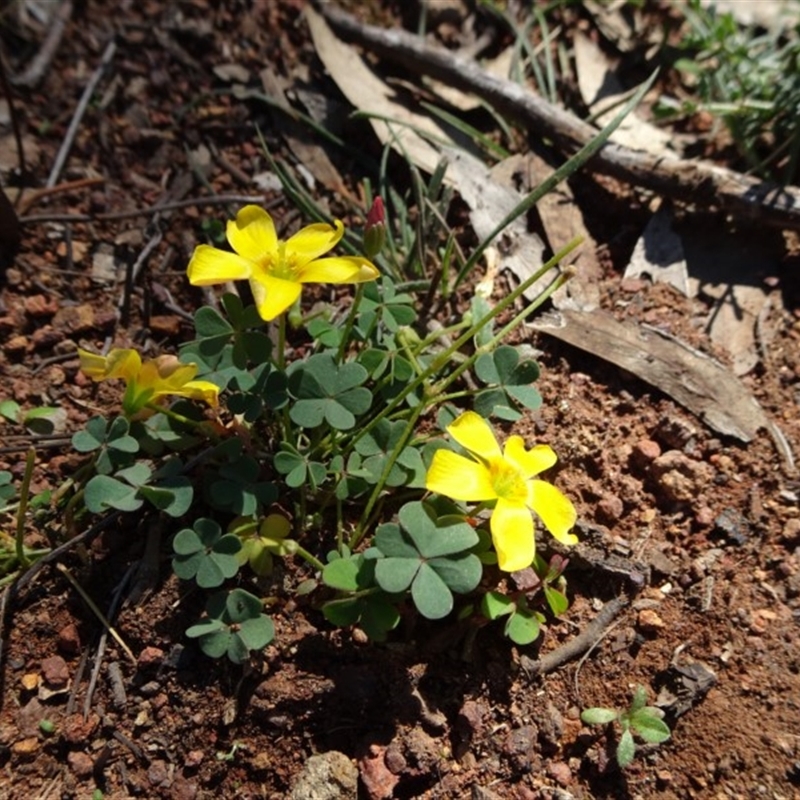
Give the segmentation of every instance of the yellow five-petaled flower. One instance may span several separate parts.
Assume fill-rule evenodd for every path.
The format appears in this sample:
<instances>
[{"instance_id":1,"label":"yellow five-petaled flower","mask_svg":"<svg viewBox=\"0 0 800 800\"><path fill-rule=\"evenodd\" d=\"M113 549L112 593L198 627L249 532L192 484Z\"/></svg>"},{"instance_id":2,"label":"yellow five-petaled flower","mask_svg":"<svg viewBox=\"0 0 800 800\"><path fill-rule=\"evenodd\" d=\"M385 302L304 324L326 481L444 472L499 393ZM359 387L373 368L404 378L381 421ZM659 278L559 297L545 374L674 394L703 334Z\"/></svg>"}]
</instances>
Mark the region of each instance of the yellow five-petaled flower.
<instances>
[{"instance_id":1,"label":"yellow five-petaled flower","mask_svg":"<svg viewBox=\"0 0 800 800\"><path fill-rule=\"evenodd\" d=\"M180 363L175 356L165 355L143 362L138 352L132 349L112 349L106 357L79 349L80 369L94 380L123 379L127 387L122 402L123 413L130 418L141 415L148 405L154 404L166 396L181 396L202 401L215 408L218 403L219 388L211 382L192 380L197 372L197 365Z\"/></svg>"},{"instance_id":2,"label":"yellow five-petaled flower","mask_svg":"<svg viewBox=\"0 0 800 800\"><path fill-rule=\"evenodd\" d=\"M233 253L202 244L196 247L187 269L191 285L204 286L245 279L249 281L259 314L266 321L271 321L292 306L299 296L304 283L358 283L374 280L379 274L375 266L366 258L355 256L341 256L321 257L335 246L344 235L344 225L336 219L333 226L320 223L306 226L285 241L278 239L274 223L266 211L256 205L247 205L238 212L235 220L228 220L226 234Z\"/></svg>"},{"instance_id":3,"label":"yellow five-petaled flower","mask_svg":"<svg viewBox=\"0 0 800 800\"><path fill-rule=\"evenodd\" d=\"M530 567L535 555L534 525L530 510L537 514L551 534L564 544L575 544L578 538L569 533L577 518L574 506L555 486L533 477L555 464L557 457L548 445L538 445L527 451L522 436L509 436L502 451L489 424L475 412L468 411L462 414L447 428L447 432L470 453L472 459L445 449L436 450L426 478L426 489L460 501L473 502L496 501L489 524L500 570L511 572Z\"/></svg>"}]
</instances>

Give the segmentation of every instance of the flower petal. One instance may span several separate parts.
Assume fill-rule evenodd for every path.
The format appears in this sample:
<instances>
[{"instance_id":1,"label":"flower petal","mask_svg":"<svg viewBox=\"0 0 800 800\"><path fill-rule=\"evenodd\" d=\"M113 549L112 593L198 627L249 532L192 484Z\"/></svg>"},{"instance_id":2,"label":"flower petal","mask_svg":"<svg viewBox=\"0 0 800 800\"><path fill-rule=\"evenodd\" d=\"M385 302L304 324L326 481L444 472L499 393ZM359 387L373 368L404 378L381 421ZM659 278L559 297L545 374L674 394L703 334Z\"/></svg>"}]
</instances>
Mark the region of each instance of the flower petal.
<instances>
[{"instance_id":1,"label":"flower petal","mask_svg":"<svg viewBox=\"0 0 800 800\"><path fill-rule=\"evenodd\" d=\"M529 567L533 561L535 553L535 543L533 519L529 510L523 505L508 502L501 499L497 503L490 520L490 525L494 547L498 556L498 566L502 571L513 572Z\"/></svg>"},{"instance_id":2,"label":"flower petal","mask_svg":"<svg viewBox=\"0 0 800 800\"><path fill-rule=\"evenodd\" d=\"M506 441L504 451L504 458L516 466L520 471L524 478L528 479L552 467L557 462L557 457L554 451L547 445L538 445L527 451L523 439L519 436L511 436Z\"/></svg>"},{"instance_id":3,"label":"flower petal","mask_svg":"<svg viewBox=\"0 0 800 800\"><path fill-rule=\"evenodd\" d=\"M452 423L447 427L447 431L461 446L487 461L492 458L501 457L501 451L490 425L485 419L475 412L469 411L463 413Z\"/></svg>"},{"instance_id":4,"label":"flower petal","mask_svg":"<svg viewBox=\"0 0 800 800\"><path fill-rule=\"evenodd\" d=\"M96 381L121 378L127 382L134 379L138 374L141 367L141 359L137 351L130 349L112 349L105 357L94 354L87 351L79 350L79 354L81 361L81 369L90 377Z\"/></svg>"},{"instance_id":5,"label":"flower petal","mask_svg":"<svg viewBox=\"0 0 800 800\"><path fill-rule=\"evenodd\" d=\"M297 278L303 283L360 283L375 280L380 274L376 267L365 258L352 256L317 259L309 262L297 271Z\"/></svg>"},{"instance_id":6,"label":"flower petal","mask_svg":"<svg viewBox=\"0 0 800 800\"><path fill-rule=\"evenodd\" d=\"M497 495L492 485L490 472L484 465L446 449L439 449L434 454L431 465L426 476L426 489L454 499L472 502L480 502L495 499Z\"/></svg>"},{"instance_id":7,"label":"flower petal","mask_svg":"<svg viewBox=\"0 0 800 800\"><path fill-rule=\"evenodd\" d=\"M236 254L203 244L196 246L187 269L187 275L190 283L195 286L204 286L222 283L229 281L249 278L254 268L254 263Z\"/></svg>"},{"instance_id":8,"label":"flower petal","mask_svg":"<svg viewBox=\"0 0 800 800\"><path fill-rule=\"evenodd\" d=\"M226 231L228 241L235 252L247 260L259 262L267 255L277 256L278 246L278 238L272 218L264 209L255 205L247 205L238 211L235 220L228 221Z\"/></svg>"},{"instance_id":9,"label":"flower petal","mask_svg":"<svg viewBox=\"0 0 800 800\"><path fill-rule=\"evenodd\" d=\"M218 406L219 387L213 383L205 381L189 381L183 385L181 389L174 392L174 394L187 397L204 402L213 408Z\"/></svg>"},{"instance_id":10,"label":"flower petal","mask_svg":"<svg viewBox=\"0 0 800 800\"><path fill-rule=\"evenodd\" d=\"M286 241L285 250L287 260L295 260L296 268L301 268L309 262L330 251L341 239L344 233L344 224L336 219L333 226L322 223L313 224L303 228L293 235Z\"/></svg>"},{"instance_id":11,"label":"flower petal","mask_svg":"<svg viewBox=\"0 0 800 800\"><path fill-rule=\"evenodd\" d=\"M251 289L259 315L266 321L271 321L292 306L301 293L302 285L298 282L285 280L261 273L258 278L249 280Z\"/></svg>"},{"instance_id":12,"label":"flower petal","mask_svg":"<svg viewBox=\"0 0 800 800\"><path fill-rule=\"evenodd\" d=\"M529 495L528 504L541 519L548 530L557 540L566 545L574 545L579 541L576 535L568 533L577 520L577 513L571 501L556 487L544 481L532 480L529 484Z\"/></svg>"},{"instance_id":13,"label":"flower petal","mask_svg":"<svg viewBox=\"0 0 800 800\"><path fill-rule=\"evenodd\" d=\"M104 380L107 376L107 358L98 354L92 353L79 348L78 352L80 360L80 368L86 375L95 380Z\"/></svg>"}]
</instances>

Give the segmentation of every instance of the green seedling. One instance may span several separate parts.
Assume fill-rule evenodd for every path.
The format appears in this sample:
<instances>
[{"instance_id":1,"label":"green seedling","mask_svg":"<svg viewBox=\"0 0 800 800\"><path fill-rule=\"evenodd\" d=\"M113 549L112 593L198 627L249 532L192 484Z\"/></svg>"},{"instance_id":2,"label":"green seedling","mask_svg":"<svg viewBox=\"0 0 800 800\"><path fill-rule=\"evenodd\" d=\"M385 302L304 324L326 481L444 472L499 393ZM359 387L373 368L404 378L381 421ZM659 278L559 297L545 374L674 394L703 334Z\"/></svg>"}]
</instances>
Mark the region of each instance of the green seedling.
<instances>
[{"instance_id":1,"label":"green seedling","mask_svg":"<svg viewBox=\"0 0 800 800\"><path fill-rule=\"evenodd\" d=\"M627 710L621 711L615 709L600 707L588 708L581 712L581 719L584 723L594 725L606 725L617 722L622 731L616 750L617 763L624 769L632 762L636 751L635 734L646 743L659 744L668 740L672 734L663 720L663 711L655 706L647 706L647 692L643 686L637 685L631 704Z\"/></svg>"}]
</instances>

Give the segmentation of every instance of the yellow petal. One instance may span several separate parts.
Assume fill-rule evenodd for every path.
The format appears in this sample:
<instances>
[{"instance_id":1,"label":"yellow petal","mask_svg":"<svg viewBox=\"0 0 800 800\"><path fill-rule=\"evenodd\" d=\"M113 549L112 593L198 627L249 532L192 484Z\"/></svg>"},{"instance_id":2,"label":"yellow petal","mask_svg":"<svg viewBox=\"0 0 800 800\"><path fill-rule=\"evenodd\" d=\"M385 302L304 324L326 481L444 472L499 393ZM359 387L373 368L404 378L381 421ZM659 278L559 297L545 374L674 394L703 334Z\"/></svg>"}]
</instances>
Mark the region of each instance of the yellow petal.
<instances>
[{"instance_id":1,"label":"yellow petal","mask_svg":"<svg viewBox=\"0 0 800 800\"><path fill-rule=\"evenodd\" d=\"M523 505L506 502L501 499L497 503L491 517L490 524L493 543L498 556L498 566L502 571L513 572L529 567L533 561L535 553L535 543L533 519L529 510Z\"/></svg>"},{"instance_id":2,"label":"yellow petal","mask_svg":"<svg viewBox=\"0 0 800 800\"><path fill-rule=\"evenodd\" d=\"M285 280L262 274L257 279L253 278L249 282L259 315L266 321L271 321L292 306L301 293L302 286L299 282Z\"/></svg>"},{"instance_id":3,"label":"yellow petal","mask_svg":"<svg viewBox=\"0 0 800 800\"><path fill-rule=\"evenodd\" d=\"M528 504L541 519L548 530L557 540L566 545L573 545L577 543L577 537L569 532L577 520L577 513L571 501L556 487L544 481L532 480L529 484L529 495Z\"/></svg>"},{"instance_id":4,"label":"yellow petal","mask_svg":"<svg viewBox=\"0 0 800 800\"><path fill-rule=\"evenodd\" d=\"M446 449L439 449L434 454L431 465L426 476L426 489L446 496L456 500L479 502L495 499L497 495L492 485L490 472L484 465Z\"/></svg>"},{"instance_id":5,"label":"yellow petal","mask_svg":"<svg viewBox=\"0 0 800 800\"><path fill-rule=\"evenodd\" d=\"M78 352L80 360L80 368L86 375L95 380L101 380L105 378L107 374L107 361L106 357L78 348Z\"/></svg>"},{"instance_id":6,"label":"yellow petal","mask_svg":"<svg viewBox=\"0 0 800 800\"><path fill-rule=\"evenodd\" d=\"M504 456L506 460L514 464L519 470L524 478L528 479L552 467L557 462L557 457L554 451L547 445L537 445L528 451L521 436L511 436L506 442L504 450Z\"/></svg>"},{"instance_id":7,"label":"yellow petal","mask_svg":"<svg viewBox=\"0 0 800 800\"><path fill-rule=\"evenodd\" d=\"M364 258L347 256L318 259L309 262L297 271L298 280L304 283L360 283L376 279L380 274L371 262Z\"/></svg>"},{"instance_id":8,"label":"yellow petal","mask_svg":"<svg viewBox=\"0 0 800 800\"><path fill-rule=\"evenodd\" d=\"M187 274L190 284L197 286L204 286L249 278L254 268L254 263L238 255L202 244L196 247L187 269Z\"/></svg>"},{"instance_id":9,"label":"yellow petal","mask_svg":"<svg viewBox=\"0 0 800 800\"><path fill-rule=\"evenodd\" d=\"M112 349L109 353L107 359L108 378L121 378L127 381L132 381L136 379L142 367L142 361L138 351L131 349Z\"/></svg>"},{"instance_id":10,"label":"yellow petal","mask_svg":"<svg viewBox=\"0 0 800 800\"><path fill-rule=\"evenodd\" d=\"M211 382L203 381L189 381L178 391L175 394L204 402L213 408L217 407L218 403L219 387Z\"/></svg>"},{"instance_id":11,"label":"yellow petal","mask_svg":"<svg viewBox=\"0 0 800 800\"><path fill-rule=\"evenodd\" d=\"M264 209L255 205L247 205L238 212L235 220L228 221L226 231L227 239L234 251L242 257L250 261L260 262L267 254L277 257L278 245L278 239L272 218Z\"/></svg>"},{"instance_id":12,"label":"yellow petal","mask_svg":"<svg viewBox=\"0 0 800 800\"><path fill-rule=\"evenodd\" d=\"M501 457L501 451L491 427L485 419L475 412L469 411L463 413L452 423L447 428L447 432L463 447L487 461L494 457Z\"/></svg>"},{"instance_id":13,"label":"yellow petal","mask_svg":"<svg viewBox=\"0 0 800 800\"><path fill-rule=\"evenodd\" d=\"M287 240L285 250L287 260L294 258L297 267L302 267L306 264L331 250L342 238L344 231L343 223L338 220L334 220L335 227L322 223L312 224L301 229Z\"/></svg>"}]
</instances>

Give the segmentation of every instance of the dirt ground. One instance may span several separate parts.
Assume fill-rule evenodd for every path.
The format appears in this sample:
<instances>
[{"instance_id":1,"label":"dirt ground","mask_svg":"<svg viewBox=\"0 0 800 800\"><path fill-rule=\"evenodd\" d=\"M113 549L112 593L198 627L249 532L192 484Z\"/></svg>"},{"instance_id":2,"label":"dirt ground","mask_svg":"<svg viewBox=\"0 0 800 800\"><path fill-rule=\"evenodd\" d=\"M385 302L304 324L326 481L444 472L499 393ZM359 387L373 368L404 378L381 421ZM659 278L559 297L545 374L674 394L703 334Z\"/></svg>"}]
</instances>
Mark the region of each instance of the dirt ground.
<instances>
[{"instance_id":1,"label":"dirt ground","mask_svg":"<svg viewBox=\"0 0 800 800\"><path fill-rule=\"evenodd\" d=\"M96 617L59 570L48 566L6 609L0 728L0 798L286 798L310 755L338 751L358 767L363 798L784 798L800 797L800 486L764 430L748 444L719 435L672 400L627 372L546 335L527 330L520 336L541 354L543 407L515 426L515 432L550 443L560 457L557 483L579 508L581 542L567 572L571 609L533 647L516 648L492 626L471 630L452 620L402 625L384 645L369 644L358 631L332 629L317 610L291 591L309 573L287 558L269 586L277 637L248 670L208 659L182 634L199 609L170 571L166 535L156 585L138 599L124 591L115 624L138 660L133 665L113 639L105 637ZM114 400L79 375L75 345L101 350L105 343L169 351L191 334L190 315L204 300L185 280L186 265L208 219L225 221L241 203L194 202L156 214L133 211L214 194L258 196L287 224L298 215L278 188L260 188L252 178L268 171L256 128L278 158L287 158L283 115L265 103L233 96L229 75L257 88L265 66L292 87L337 95L313 50L299 0L74 3L62 41L39 83L16 92L29 174L20 177L10 127L2 129L1 168L10 198L24 185L21 248L0 289L0 399L64 408L66 437ZM598 247L600 304L618 318L655 326L726 362L703 332L710 301L620 275L650 214L647 200L623 185L585 173L572 181ZM800 454L800 309L796 260L788 236L783 259L770 279L776 332L743 382ZM63 560L101 609L108 609L128 572L142 557L152 519L126 522ZM624 707L638 683L664 702L673 738L659 746L641 746L628 770L616 768L610 731L581 724L579 710L591 706ZM585 658L570 660L548 675L534 675L532 661L580 634L617 596L627 600ZM33 489L58 486L81 463L64 439L38 446ZM9 69L18 76L28 67L47 33L31 24L0 29ZM108 59L52 193L34 195L46 182L84 90L106 54ZM1 427L0 467L21 478L28 442L21 427ZM348 4L377 24L400 24L402 4ZM349 192L357 194L364 167L330 150ZM380 152L366 121L346 123L368 152ZM136 265L131 304L121 309L126 270ZM337 195L318 187L336 215L344 213ZM710 214L702 223L722 230L725 221ZM31 530L29 544L43 543L44 533ZM104 253L111 272L97 272Z\"/></svg>"}]
</instances>

